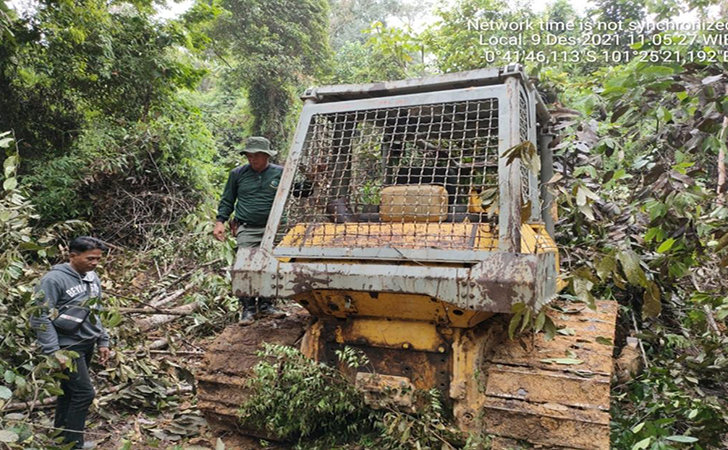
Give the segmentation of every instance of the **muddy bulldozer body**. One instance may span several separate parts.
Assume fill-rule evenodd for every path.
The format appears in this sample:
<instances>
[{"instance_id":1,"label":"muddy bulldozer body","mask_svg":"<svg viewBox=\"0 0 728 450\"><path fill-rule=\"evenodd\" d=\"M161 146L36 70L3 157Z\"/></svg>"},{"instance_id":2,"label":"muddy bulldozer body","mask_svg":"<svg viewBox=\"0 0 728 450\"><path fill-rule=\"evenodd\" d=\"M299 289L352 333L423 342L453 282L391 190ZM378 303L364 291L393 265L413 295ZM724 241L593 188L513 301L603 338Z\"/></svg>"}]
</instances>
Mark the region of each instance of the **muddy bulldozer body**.
<instances>
[{"instance_id":1,"label":"muddy bulldozer body","mask_svg":"<svg viewBox=\"0 0 728 450\"><path fill-rule=\"evenodd\" d=\"M558 251L553 240L552 199L544 185L552 176L550 116L539 95L518 65L420 79L361 85L331 86L309 89L260 249L239 248L233 272L234 295L291 299L303 307L283 321L260 321L250 327L231 326L222 333L208 352L204 371L198 376L200 405L210 421L233 428L239 423L235 413L245 398L244 383L256 361L255 353L262 341L298 346L305 355L333 366L341 366L335 352L349 345L367 354L372 366L350 376L366 390L391 388L438 389L455 422L463 429L494 434L500 447L529 444L544 448L609 449L609 399L613 347L602 343L613 341L616 304L600 301L597 311L563 305L548 312L562 332L549 342L540 334L509 340L507 329L514 304L536 312L554 300L559 283Z\"/></svg>"}]
</instances>

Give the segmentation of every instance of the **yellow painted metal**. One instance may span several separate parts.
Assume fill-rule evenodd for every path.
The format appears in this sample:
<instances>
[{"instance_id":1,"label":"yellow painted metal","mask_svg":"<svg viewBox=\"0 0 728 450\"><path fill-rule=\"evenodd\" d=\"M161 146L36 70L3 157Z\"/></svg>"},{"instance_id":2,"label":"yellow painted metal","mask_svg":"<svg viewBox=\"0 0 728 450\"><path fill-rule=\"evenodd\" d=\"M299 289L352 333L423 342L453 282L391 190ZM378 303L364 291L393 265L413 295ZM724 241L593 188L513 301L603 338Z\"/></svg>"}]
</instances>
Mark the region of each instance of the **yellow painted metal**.
<instances>
[{"instance_id":1,"label":"yellow painted metal","mask_svg":"<svg viewBox=\"0 0 728 450\"><path fill-rule=\"evenodd\" d=\"M481 322L492 315L492 313L461 309L428 296L404 294L382 293L373 295L367 292L324 290L315 292L306 297L303 304L316 315L324 315L340 318L359 317L382 318L429 322L444 326L449 326L461 328L469 328Z\"/></svg>"},{"instance_id":2,"label":"yellow painted metal","mask_svg":"<svg viewBox=\"0 0 728 450\"><path fill-rule=\"evenodd\" d=\"M366 345L375 347L444 353L448 350L448 344L439 334L435 325L427 322L378 319L359 318L349 321L335 328L335 341L340 344L351 344Z\"/></svg>"},{"instance_id":3,"label":"yellow painted metal","mask_svg":"<svg viewBox=\"0 0 728 450\"><path fill-rule=\"evenodd\" d=\"M449 395L453 403L453 414L456 421L462 429L470 431L480 431L482 426L480 421L482 408L486 405L484 392L487 381L487 373L484 369L487 365L486 358L506 337L505 321L499 320L493 320L488 327L478 327L467 329L457 329L453 335L451 380Z\"/></svg>"},{"instance_id":4,"label":"yellow painted metal","mask_svg":"<svg viewBox=\"0 0 728 450\"><path fill-rule=\"evenodd\" d=\"M320 360L320 344L323 329L322 322L318 321L309 326L304 334L301 344L301 353L310 358L316 361Z\"/></svg>"},{"instance_id":5,"label":"yellow painted metal","mask_svg":"<svg viewBox=\"0 0 728 450\"><path fill-rule=\"evenodd\" d=\"M433 245L432 236L442 236L441 242L436 242L438 249L450 249L494 251L498 249L497 229L488 224L478 223L359 223L338 224L298 224L289 231L279 245L287 247L310 246L352 248L374 248L395 246L399 248L421 248L424 236L428 236L428 247ZM521 246L524 253L558 252L554 241L548 234L542 224L527 224L522 225L522 237Z\"/></svg>"}]
</instances>

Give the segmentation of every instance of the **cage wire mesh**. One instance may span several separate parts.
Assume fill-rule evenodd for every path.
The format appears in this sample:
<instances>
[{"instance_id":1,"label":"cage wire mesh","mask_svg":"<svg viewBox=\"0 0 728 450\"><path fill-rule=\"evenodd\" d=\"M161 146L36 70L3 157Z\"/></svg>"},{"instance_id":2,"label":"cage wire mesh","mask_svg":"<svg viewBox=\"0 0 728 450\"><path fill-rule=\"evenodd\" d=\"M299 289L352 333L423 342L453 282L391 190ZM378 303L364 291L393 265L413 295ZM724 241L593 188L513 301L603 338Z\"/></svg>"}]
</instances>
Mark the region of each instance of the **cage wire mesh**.
<instances>
[{"instance_id":1,"label":"cage wire mesh","mask_svg":"<svg viewBox=\"0 0 728 450\"><path fill-rule=\"evenodd\" d=\"M379 247L457 249L491 249L498 244L489 231L497 218L498 194L498 99L483 99L412 106L316 114L311 119L295 176L296 186L309 185L310 195L303 197L294 189L284 209L284 225L279 230L278 241L288 234L280 245L361 248Z\"/></svg>"}]
</instances>

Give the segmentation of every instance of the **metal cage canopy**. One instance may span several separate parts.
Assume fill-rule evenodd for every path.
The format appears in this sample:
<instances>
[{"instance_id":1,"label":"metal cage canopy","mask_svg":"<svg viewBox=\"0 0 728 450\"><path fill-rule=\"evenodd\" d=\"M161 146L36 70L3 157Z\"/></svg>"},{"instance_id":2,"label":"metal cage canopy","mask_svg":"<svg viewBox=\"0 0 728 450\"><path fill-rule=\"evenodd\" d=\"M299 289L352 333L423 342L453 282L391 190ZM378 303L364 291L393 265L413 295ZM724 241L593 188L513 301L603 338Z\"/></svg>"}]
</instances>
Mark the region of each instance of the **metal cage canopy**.
<instances>
[{"instance_id":1,"label":"metal cage canopy","mask_svg":"<svg viewBox=\"0 0 728 450\"><path fill-rule=\"evenodd\" d=\"M251 295L256 291L253 281L268 265L274 273L286 272L290 259L306 259L310 262L343 260L434 263L480 263L503 254L544 253L538 248L522 248L522 223L541 223L546 208L538 185L545 173L537 174L519 158L507 157L515 147L529 141L537 149L540 140L537 125L549 121L548 113L539 95L518 65L409 80L359 85L326 86L308 90L303 97L305 102L260 250L239 249L233 288ZM270 289L285 295L285 284L273 282ZM302 195L296 186L306 185L310 195ZM357 266L349 264L349 273ZM362 265L363 272L373 270ZM288 278L282 273L277 279Z\"/></svg>"}]
</instances>

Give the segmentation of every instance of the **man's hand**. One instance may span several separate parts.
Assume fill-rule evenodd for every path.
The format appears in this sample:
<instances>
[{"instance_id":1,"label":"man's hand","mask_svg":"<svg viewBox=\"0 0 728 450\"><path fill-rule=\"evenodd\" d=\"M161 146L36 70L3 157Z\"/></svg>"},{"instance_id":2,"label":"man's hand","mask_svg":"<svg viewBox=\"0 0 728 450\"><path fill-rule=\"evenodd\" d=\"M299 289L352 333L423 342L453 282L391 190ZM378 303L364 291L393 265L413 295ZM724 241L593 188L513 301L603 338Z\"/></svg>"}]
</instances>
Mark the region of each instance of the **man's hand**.
<instances>
[{"instance_id":1,"label":"man's hand","mask_svg":"<svg viewBox=\"0 0 728 450\"><path fill-rule=\"evenodd\" d=\"M223 242L226 238L226 234L225 225L223 222L217 221L215 224L213 232L213 236L219 241Z\"/></svg>"},{"instance_id":2,"label":"man's hand","mask_svg":"<svg viewBox=\"0 0 728 450\"><path fill-rule=\"evenodd\" d=\"M99 362L100 364L104 364L108 361L110 354L110 349L107 347L99 347L98 350L99 358Z\"/></svg>"}]
</instances>

